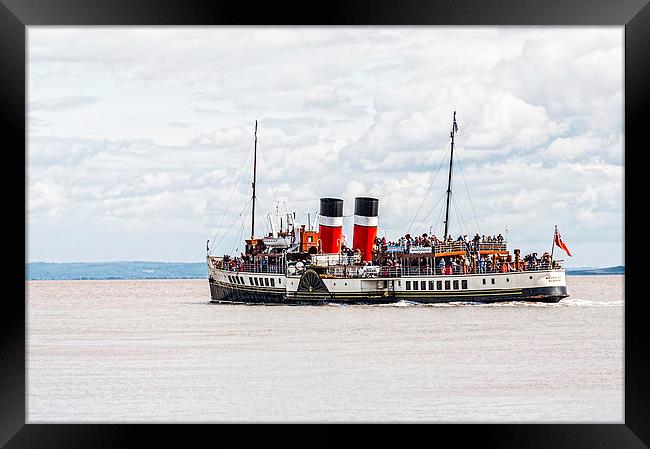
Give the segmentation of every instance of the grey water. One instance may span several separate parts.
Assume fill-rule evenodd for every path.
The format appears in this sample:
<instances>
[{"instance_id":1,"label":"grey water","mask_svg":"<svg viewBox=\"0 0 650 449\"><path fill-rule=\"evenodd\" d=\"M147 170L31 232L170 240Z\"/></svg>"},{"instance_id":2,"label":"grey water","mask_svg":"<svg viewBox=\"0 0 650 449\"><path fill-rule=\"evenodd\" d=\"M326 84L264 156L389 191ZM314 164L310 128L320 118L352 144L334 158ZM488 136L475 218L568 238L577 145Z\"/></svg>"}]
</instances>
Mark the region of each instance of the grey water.
<instances>
[{"instance_id":1,"label":"grey water","mask_svg":"<svg viewBox=\"0 0 650 449\"><path fill-rule=\"evenodd\" d=\"M567 276L570 297L554 304L517 303L416 305L404 302L380 306L282 306L209 304L208 280L27 281L26 401L28 423L249 422L436 422L483 423L624 423L624 276Z\"/></svg>"}]
</instances>

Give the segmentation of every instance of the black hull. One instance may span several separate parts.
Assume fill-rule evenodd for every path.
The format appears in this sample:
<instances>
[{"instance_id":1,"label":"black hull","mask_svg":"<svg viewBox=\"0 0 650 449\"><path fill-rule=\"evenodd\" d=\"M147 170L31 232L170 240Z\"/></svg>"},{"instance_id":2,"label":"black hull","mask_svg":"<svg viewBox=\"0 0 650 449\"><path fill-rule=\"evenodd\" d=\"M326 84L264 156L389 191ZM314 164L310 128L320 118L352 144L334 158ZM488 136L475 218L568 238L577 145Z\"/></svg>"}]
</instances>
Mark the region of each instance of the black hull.
<instances>
[{"instance_id":1,"label":"black hull","mask_svg":"<svg viewBox=\"0 0 650 449\"><path fill-rule=\"evenodd\" d=\"M211 302L220 303L242 303L273 304L287 304L285 289L277 289L277 292L271 291L264 291L260 289L251 289L235 288L216 283L210 283Z\"/></svg>"},{"instance_id":2,"label":"black hull","mask_svg":"<svg viewBox=\"0 0 650 449\"><path fill-rule=\"evenodd\" d=\"M357 294L343 294L316 292L312 293L300 292L288 295L283 289L271 289L267 291L260 289L238 288L216 283L210 283L211 302L216 303L260 304L319 305L331 303L354 304L389 304L404 300L419 303L440 303L457 302L480 303L510 302L515 301L555 303L569 296L565 287L547 287L523 289L514 291L492 292L465 292L461 295L454 292L447 292L435 294L422 294L402 292L395 294L379 295Z\"/></svg>"},{"instance_id":3,"label":"black hull","mask_svg":"<svg viewBox=\"0 0 650 449\"><path fill-rule=\"evenodd\" d=\"M457 295L453 293L446 295L427 295L416 297L412 297L408 295L400 295L399 298L405 300L422 303L468 302L471 303L488 303L521 301L526 302L534 302L555 303L569 296L565 286L560 287L525 288L518 291L507 292L473 293L468 293L461 295Z\"/></svg>"}]
</instances>

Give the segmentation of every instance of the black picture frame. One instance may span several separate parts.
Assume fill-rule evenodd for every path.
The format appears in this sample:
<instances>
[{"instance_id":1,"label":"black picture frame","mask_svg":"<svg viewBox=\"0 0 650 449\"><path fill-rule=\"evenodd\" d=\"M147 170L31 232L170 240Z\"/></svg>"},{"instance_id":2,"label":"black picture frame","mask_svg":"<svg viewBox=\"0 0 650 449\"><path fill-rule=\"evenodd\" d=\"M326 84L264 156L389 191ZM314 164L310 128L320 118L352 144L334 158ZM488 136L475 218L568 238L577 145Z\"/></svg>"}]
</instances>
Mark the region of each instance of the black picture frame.
<instances>
[{"instance_id":1,"label":"black picture frame","mask_svg":"<svg viewBox=\"0 0 650 449\"><path fill-rule=\"evenodd\" d=\"M650 445L650 380L647 318L643 311L645 298L641 272L650 228L645 207L644 154L649 148L645 134L645 117L649 108L650 62L650 6L647 0L564 0L560 1L516 0L485 1L477 0L373 0L355 1L333 0L316 5L298 1L261 3L153 0L0 0L0 122L4 127L2 193L5 213L1 224L5 281L1 318L0 444L8 448L85 447L113 447L140 446L155 439L161 446L217 446L231 436L237 444L251 442L262 433L245 432L238 426L216 428L210 425L52 425L26 424L25 325L26 284L25 279L26 191L20 196L20 186L26 186L26 27L32 25L217 25L221 24L310 25L616 25L625 27L625 237L625 424L552 424L438 425L423 432L428 444L449 441L451 446L518 448L642 448ZM375 427L369 433L375 441L389 444L391 435L398 444L409 444L411 429L401 432ZM327 431L306 439L282 437L282 445L302 440L303 445L328 445L341 443ZM264 433L265 444L273 443Z\"/></svg>"}]
</instances>

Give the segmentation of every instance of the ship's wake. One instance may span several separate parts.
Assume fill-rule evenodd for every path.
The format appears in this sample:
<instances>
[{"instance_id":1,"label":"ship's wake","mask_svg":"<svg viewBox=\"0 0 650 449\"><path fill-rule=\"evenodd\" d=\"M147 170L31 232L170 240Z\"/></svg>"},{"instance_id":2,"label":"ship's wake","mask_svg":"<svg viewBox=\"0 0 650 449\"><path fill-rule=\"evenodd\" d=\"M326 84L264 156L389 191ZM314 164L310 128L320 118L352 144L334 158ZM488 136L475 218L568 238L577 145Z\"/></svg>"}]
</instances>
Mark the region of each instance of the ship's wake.
<instances>
[{"instance_id":1,"label":"ship's wake","mask_svg":"<svg viewBox=\"0 0 650 449\"><path fill-rule=\"evenodd\" d=\"M407 300L403 300L393 303L377 305L371 307L457 307L462 306L485 307L620 307L624 306L624 300L599 301L576 298L566 298L556 303L517 301L510 301L489 303L473 301L459 301L439 303L421 303Z\"/></svg>"}]
</instances>

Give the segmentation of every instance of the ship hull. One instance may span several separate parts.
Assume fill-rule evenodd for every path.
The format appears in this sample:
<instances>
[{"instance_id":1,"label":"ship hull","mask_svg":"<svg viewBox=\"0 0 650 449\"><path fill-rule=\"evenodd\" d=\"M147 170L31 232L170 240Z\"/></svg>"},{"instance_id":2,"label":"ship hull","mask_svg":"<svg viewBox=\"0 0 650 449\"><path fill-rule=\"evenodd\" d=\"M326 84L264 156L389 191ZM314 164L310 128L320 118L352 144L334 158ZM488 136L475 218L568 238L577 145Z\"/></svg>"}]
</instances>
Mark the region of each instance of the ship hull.
<instances>
[{"instance_id":1,"label":"ship hull","mask_svg":"<svg viewBox=\"0 0 650 449\"><path fill-rule=\"evenodd\" d=\"M398 295L399 299L421 303L434 303L457 302L480 303L511 302L515 301L534 302L555 303L569 296L565 286L558 287L553 286L551 287L525 288L519 290L511 291L507 290L501 291L479 292L464 292L461 294L455 292L447 294L442 293L436 294L416 294Z\"/></svg>"},{"instance_id":2,"label":"ship hull","mask_svg":"<svg viewBox=\"0 0 650 449\"><path fill-rule=\"evenodd\" d=\"M286 292L258 291L210 282L211 303L218 303L245 304L274 304L297 305L320 305L333 303L352 304L386 304L396 302L400 300L392 296L367 295L354 297L348 295L324 294L287 294Z\"/></svg>"},{"instance_id":3,"label":"ship hull","mask_svg":"<svg viewBox=\"0 0 650 449\"><path fill-rule=\"evenodd\" d=\"M216 282L210 282L211 303L227 303L274 304L288 304L285 291L276 292L245 289L221 284Z\"/></svg>"},{"instance_id":4,"label":"ship hull","mask_svg":"<svg viewBox=\"0 0 650 449\"><path fill-rule=\"evenodd\" d=\"M420 303L443 303L447 302L486 303L522 301L554 303L568 296L564 270L547 270L493 273L484 273L445 275L383 277L358 277L323 275L310 268L299 274L292 274L264 271L260 272L230 271L217 268L208 263L211 302L219 303L272 304L326 304L331 303L354 304L384 304L406 301Z\"/></svg>"},{"instance_id":5,"label":"ship hull","mask_svg":"<svg viewBox=\"0 0 650 449\"><path fill-rule=\"evenodd\" d=\"M334 303L347 304L387 304L404 301L427 304L434 303L464 302L469 303L487 303L521 301L526 302L532 302L555 303L568 296L566 286L556 286L485 292L444 292L436 293L396 292L380 294L364 293L340 293L296 292L292 293L272 291L252 290L210 282L211 303L256 304L318 305Z\"/></svg>"}]
</instances>

